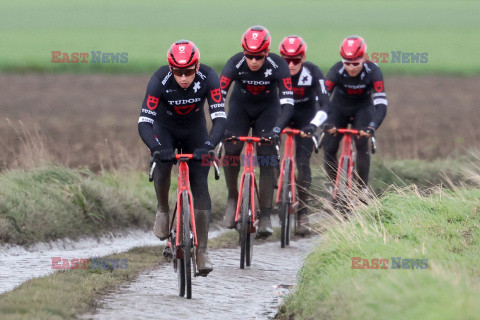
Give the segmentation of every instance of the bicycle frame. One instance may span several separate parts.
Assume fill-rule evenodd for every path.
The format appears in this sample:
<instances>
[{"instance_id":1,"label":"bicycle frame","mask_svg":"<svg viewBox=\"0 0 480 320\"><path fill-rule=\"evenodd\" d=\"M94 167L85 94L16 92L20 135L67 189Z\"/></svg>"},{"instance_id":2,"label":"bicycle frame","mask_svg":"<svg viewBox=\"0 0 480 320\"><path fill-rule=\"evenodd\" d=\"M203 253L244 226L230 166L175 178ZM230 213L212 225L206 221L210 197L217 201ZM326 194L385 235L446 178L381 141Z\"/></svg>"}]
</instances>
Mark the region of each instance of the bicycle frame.
<instances>
[{"instance_id":1,"label":"bicycle frame","mask_svg":"<svg viewBox=\"0 0 480 320\"><path fill-rule=\"evenodd\" d=\"M344 135L342 142L342 150L337 168L337 172L334 191L333 194L333 200L337 200L338 188L340 182L341 174L341 169L343 166L345 158L346 156L349 160L347 173L348 188L351 189L352 187L353 163L353 158L352 139L351 135L358 135L360 130L352 129L345 129L341 128L337 130L337 132Z\"/></svg>"},{"instance_id":2,"label":"bicycle frame","mask_svg":"<svg viewBox=\"0 0 480 320\"><path fill-rule=\"evenodd\" d=\"M257 143L262 141L262 139L257 137L238 137L238 141L244 142L248 143L245 148L244 163L244 169L241 178L235 218L235 222L239 221L241 214L241 201L243 194L243 189L246 175L249 174L250 180L250 199L255 199L255 193L257 189L255 175L254 159L254 155L253 144ZM252 227L256 220L255 201L250 201L250 207L252 214ZM255 226L254 229L249 231L252 233L255 232Z\"/></svg>"},{"instance_id":3,"label":"bicycle frame","mask_svg":"<svg viewBox=\"0 0 480 320\"><path fill-rule=\"evenodd\" d=\"M279 191L277 192L276 201L277 203L281 201L282 192L281 187L283 183L284 175L286 160L287 158L291 159L290 162L290 180L291 184L290 188L291 192L291 198L290 200L294 207L297 203L295 190L296 190L295 174L294 149L295 143L293 139L294 135L298 135L302 132L300 130L296 129L285 128L281 133L287 135L286 142L285 140L284 156L281 163L280 172L278 183Z\"/></svg>"},{"instance_id":4,"label":"bicycle frame","mask_svg":"<svg viewBox=\"0 0 480 320\"><path fill-rule=\"evenodd\" d=\"M176 205L176 209L174 213L173 222L176 214L176 235L177 233L176 242L176 246L179 247L179 235L182 222L181 210L182 208L182 198L185 191L188 195L188 201L190 209L190 219L192 226L192 230L194 241L194 245L198 246L194 213L193 204L193 197L190 188L189 173L188 160L192 159L192 154L178 154L174 157L180 162L179 166L178 179L177 200Z\"/></svg>"}]
</instances>

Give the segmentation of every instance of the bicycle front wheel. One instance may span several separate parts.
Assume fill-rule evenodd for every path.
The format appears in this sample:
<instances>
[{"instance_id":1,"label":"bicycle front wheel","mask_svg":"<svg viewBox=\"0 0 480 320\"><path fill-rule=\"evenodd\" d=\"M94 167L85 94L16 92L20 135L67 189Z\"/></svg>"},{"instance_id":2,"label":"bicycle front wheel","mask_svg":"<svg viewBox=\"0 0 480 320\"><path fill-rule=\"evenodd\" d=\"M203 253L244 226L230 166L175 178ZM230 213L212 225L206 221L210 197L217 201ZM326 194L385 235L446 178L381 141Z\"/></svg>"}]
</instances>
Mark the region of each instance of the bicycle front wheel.
<instances>
[{"instance_id":1,"label":"bicycle front wheel","mask_svg":"<svg viewBox=\"0 0 480 320\"><path fill-rule=\"evenodd\" d=\"M249 266L251 261L251 253L250 242L251 242L249 230L250 219L249 215L250 207L250 174L247 173L245 176L242 195L241 204L241 216L240 239L240 269L244 269L245 263Z\"/></svg>"},{"instance_id":2,"label":"bicycle front wheel","mask_svg":"<svg viewBox=\"0 0 480 320\"><path fill-rule=\"evenodd\" d=\"M290 234L289 225L289 199L290 177L290 160L288 157L285 161L285 167L283 175L283 182L281 188L282 195L281 196L280 214L281 224L281 248L285 248L285 245L289 245L289 232Z\"/></svg>"},{"instance_id":3,"label":"bicycle front wheel","mask_svg":"<svg viewBox=\"0 0 480 320\"><path fill-rule=\"evenodd\" d=\"M337 190L337 202L342 210L346 210L347 205L348 201L348 170L350 158L348 156L344 156L342 168L341 166L340 171L341 169Z\"/></svg>"},{"instance_id":4,"label":"bicycle front wheel","mask_svg":"<svg viewBox=\"0 0 480 320\"><path fill-rule=\"evenodd\" d=\"M182 257L184 269L185 279L186 298L191 300L192 296L191 275L192 274L191 267L191 251L193 247L192 244L192 238L190 213L189 198L188 192L185 191L182 195L182 223L183 233L182 231L183 239L183 253Z\"/></svg>"}]
</instances>

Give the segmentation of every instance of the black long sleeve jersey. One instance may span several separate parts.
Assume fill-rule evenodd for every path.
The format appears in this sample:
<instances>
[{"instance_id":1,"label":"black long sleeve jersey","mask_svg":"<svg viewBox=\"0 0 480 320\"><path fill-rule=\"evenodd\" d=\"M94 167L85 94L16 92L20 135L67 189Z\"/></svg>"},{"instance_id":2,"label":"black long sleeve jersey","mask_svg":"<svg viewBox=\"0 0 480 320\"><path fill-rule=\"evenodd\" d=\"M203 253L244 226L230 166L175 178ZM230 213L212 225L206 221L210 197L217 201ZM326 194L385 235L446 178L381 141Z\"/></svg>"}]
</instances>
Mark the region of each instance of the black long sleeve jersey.
<instances>
[{"instance_id":1,"label":"black long sleeve jersey","mask_svg":"<svg viewBox=\"0 0 480 320\"><path fill-rule=\"evenodd\" d=\"M194 130L199 130L206 127L206 120L203 107L206 99L208 101L210 117L212 121L212 126L206 142L209 146L214 146L219 142L223 135L226 123L226 117L224 99L221 92L218 76L214 70L202 63L191 85L186 89L181 88L176 81L168 66L162 66L153 74L147 87L138 122L140 136L151 151L159 147L159 142L154 135L153 124L156 120L161 125L171 130L192 130L192 134L195 134Z\"/></svg>"},{"instance_id":2,"label":"black long sleeve jersey","mask_svg":"<svg viewBox=\"0 0 480 320\"><path fill-rule=\"evenodd\" d=\"M345 69L341 61L333 66L329 71L326 78L325 83L327 90L333 95L331 99L331 108L343 108L352 109L359 108L367 104L374 105L374 111L372 123L369 125L376 129L380 126L386 114L386 108L388 104L384 86L383 75L379 67L374 63L370 61L365 62L361 71L356 77L350 77Z\"/></svg>"},{"instance_id":3,"label":"black long sleeve jersey","mask_svg":"<svg viewBox=\"0 0 480 320\"><path fill-rule=\"evenodd\" d=\"M282 107L282 112L275 125L283 128L290 118L293 112L294 99L293 98L292 83L287 63L283 58L273 53L269 53L262 67L257 71L251 71L248 66L243 53L240 52L229 59L223 69L221 74L220 83L223 96L226 97L228 91L233 81L235 82L231 98L242 101L250 105L256 102L267 102L270 100L278 99Z\"/></svg>"}]
</instances>

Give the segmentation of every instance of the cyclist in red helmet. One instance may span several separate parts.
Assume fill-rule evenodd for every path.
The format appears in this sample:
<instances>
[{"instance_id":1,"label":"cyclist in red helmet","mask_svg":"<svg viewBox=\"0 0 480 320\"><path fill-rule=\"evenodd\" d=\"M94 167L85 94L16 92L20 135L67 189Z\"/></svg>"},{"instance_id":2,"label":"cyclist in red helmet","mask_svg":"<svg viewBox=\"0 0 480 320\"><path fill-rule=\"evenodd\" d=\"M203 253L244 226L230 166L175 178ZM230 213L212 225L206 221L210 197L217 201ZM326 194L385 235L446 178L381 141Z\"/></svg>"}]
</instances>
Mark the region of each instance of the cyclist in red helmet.
<instances>
[{"instance_id":1,"label":"cyclist in red helmet","mask_svg":"<svg viewBox=\"0 0 480 320\"><path fill-rule=\"evenodd\" d=\"M354 137L357 151L357 171L359 178L359 185L364 191L368 192L367 186L368 182L370 165L370 157L368 145L368 138L374 134L385 118L388 104L384 87L383 75L378 65L365 59L367 45L363 38L356 36L351 36L344 39L340 47L340 53L342 60L334 65L328 72L325 82L327 89L332 95L330 103L331 112L327 121L327 134L324 140L324 162L325 168L331 181L335 181L336 176L337 160L336 156L342 136L336 134L337 128L344 128L353 120L353 128L360 130L360 137Z\"/></svg>"},{"instance_id":2,"label":"cyclist in red helmet","mask_svg":"<svg viewBox=\"0 0 480 320\"><path fill-rule=\"evenodd\" d=\"M314 64L306 61L306 54L307 46L305 42L301 37L293 35L284 38L279 47L280 55L285 59L288 64L292 81L295 103L294 112L290 122L289 126L294 128L301 129L304 133L303 137L299 136L295 136L295 154L298 173L297 179L299 200L302 205L297 214L298 226L296 229L296 233L303 236L309 233L307 216L308 212L308 204L309 200L308 193L311 183L311 177L310 160L313 149L313 140L304 138L313 135L321 124L327 119L327 115L329 111L329 96L325 87L323 74L319 68Z\"/></svg>"},{"instance_id":3,"label":"cyclist in red helmet","mask_svg":"<svg viewBox=\"0 0 480 320\"><path fill-rule=\"evenodd\" d=\"M271 37L269 31L262 26L253 26L244 33L241 40L243 52L238 53L228 60L222 71L220 82L222 93L225 98L232 82L236 82L229 100L229 106L226 130L226 136L246 136L252 128L252 135L267 137L277 141L281 131L291 117L293 110L293 96L291 80L287 63L279 56L270 52ZM257 146L257 156L270 161L259 161L260 167L259 197L260 207L259 224L256 236L265 238L272 234L272 229L270 216L273 198L273 192L276 181L274 168L278 166L274 145L265 145ZM224 167L228 193L224 222L227 228L235 228L235 212L238 194L237 182L240 168L237 164ZM241 153L244 144L239 143L225 145L225 156L232 159L238 157Z\"/></svg>"},{"instance_id":4,"label":"cyclist in red helmet","mask_svg":"<svg viewBox=\"0 0 480 320\"><path fill-rule=\"evenodd\" d=\"M167 52L168 65L160 67L150 79L142 105L141 112L138 122L138 128L140 136L149 149L152 155L152 161L156 161L157 165L154 172L154 182L158 203L154 229L154 234L162 240L168 238L169 209L168 198L172 163L165 161L174 158L174 148L181 149L181 153L193 153L195 159L200 161L202 157L215 147L223 136L226 122L226 117L223 98L220 87L218 75L213 69L199 62L200 56L199 50L191 41L181 40L174 43ZM194 200L194 209L198 242L197 264L199 273L206 276L213 268L206 252L211 208L211 201L208 189L207 179L209 166L202 166L200 162L191 162L189 166L190 185ZM207 130L206 119L203 107L207 99L212 127L209 133Z\"/></svg>"}]
</instances>

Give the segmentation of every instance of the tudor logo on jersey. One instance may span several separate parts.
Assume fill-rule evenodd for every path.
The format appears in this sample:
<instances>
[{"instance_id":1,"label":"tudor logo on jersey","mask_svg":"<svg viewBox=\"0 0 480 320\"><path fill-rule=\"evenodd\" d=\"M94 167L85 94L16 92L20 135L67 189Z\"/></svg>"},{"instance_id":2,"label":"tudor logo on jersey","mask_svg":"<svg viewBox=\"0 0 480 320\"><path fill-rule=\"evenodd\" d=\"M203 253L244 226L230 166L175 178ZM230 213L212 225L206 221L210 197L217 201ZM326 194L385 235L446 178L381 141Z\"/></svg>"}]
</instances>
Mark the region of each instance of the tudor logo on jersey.
<instances>
[{"instance_id":1,"label":"tudor logo on jersey","mask_svg":"<svg viewBox=\"0 0 480 320\"><path fill-rule=\"evenodd\" d=\"M191 112L195 106L195 104L191 105L183 106L175 106L174 109L176 113L181 115L185 115Z\"/></svg>"},{"instance_id":2,"label":"tudor logo on jersey","mask_svg":"<svg viewBox=\"0 0 480 320\"><path fill-rule=\"evenodd\" d=\"M255 95L256 95L264 91L266 87L267 86L260 86L248 85L246 86L249 92Z\"/></svg>"},{"instance_id":3,"label":"tudor logo on jersey","mask_svg":"<svg viewBox=\"0 0 480 320\"><path fill-rule=\"evenodd\" d=\"M146 101L147 107L151 110L153 110L157 108L158 106L159 98L149 95L148 94L147 103Z\"/></svg>"},{"instance_id":4,"label":"tudor logo on jersey","mask_svg":"<svg viewBox=\"0 0 480 320\"><path fill-rule=\"evenodd\" d=\"M294 95L298 98L303 98L303 97L305 93L305 89L304 87L300 88L294 87L293 89Z\"/></svg>"},{"instance_id":5,"label":"tudor logo on jersey","mask_svg":"<svg viewBox=\"0 0 480 320\"><path fill-rule=\"evenodd\" d=\"M292 90L292 85L291 78L283 78L283 83L287 90Z\"/></svg>"},{"instance_id":6,"label":"tudor logo on jersey","mask_svg":"<svg viewBox=\"0 0 480 320\"><path fill-rule=\"evenodd\" d=\"M211 97L214 102L219 103L221 102L222 97L221 90L218 88L215 89L210 91Z\"/></svg>"},{"instance_id":7,"label":"tudor logo on jersey","mask_svg":"<svg viewBox=\"0 0 480 320\"><path fill-rule=\"evenodd\" d=\"M383 92L384 88L383 81L377 81L372 84L374 84L374 88L376 92Z\"/></svg>"},{"instance_id":8,"label":"tudor logo on jersey","mask_svg":"<svg viewBox=\"0 0 480 320\"><path fill-rule=\"evenodd\" d=\"M231 81L231 79L227 77L223 76L222 76L220 80L220 83L221 89L224 89L229 86L229 85Z\"/></svg>"}]
</instances>

